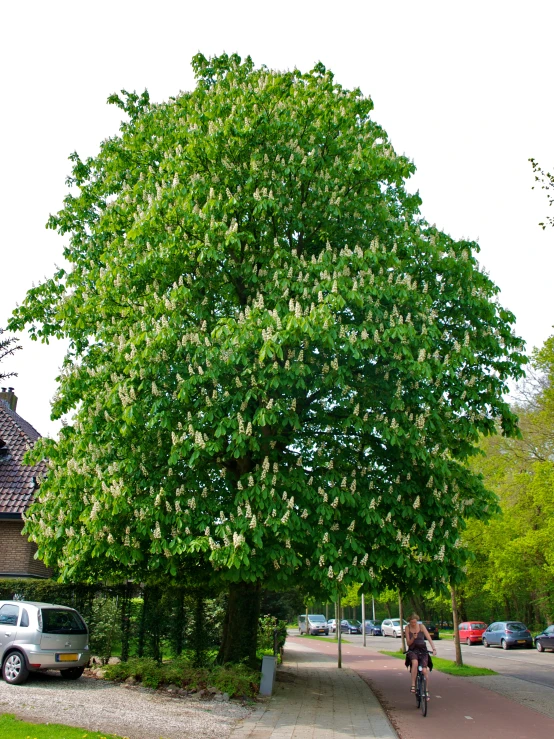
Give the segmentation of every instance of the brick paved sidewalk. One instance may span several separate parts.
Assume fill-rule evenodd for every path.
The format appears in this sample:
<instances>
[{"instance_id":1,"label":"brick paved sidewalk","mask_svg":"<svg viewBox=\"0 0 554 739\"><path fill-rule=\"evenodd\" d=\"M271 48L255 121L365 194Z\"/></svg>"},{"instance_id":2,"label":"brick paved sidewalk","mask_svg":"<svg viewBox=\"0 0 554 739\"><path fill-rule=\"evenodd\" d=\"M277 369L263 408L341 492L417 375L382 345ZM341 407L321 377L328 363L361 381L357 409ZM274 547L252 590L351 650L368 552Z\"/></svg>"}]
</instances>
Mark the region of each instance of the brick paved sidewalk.
<instances>
[{"instance_id":1,"label":"brick paved sidewalk","mask_svg":"<svg viewBox=\"0 0 554 739\"><path fill-rule=\"evenodd\" d=\"M232 732L231 739L340 739L348 737L363 739L398 739L396 734L379 703L365 682L352 670L347 668L337 669L335 657L323 654L303 645L286 642L284 663L279 669L273 696L270 701L259 708Z\"/></svg>"}]
</instances>

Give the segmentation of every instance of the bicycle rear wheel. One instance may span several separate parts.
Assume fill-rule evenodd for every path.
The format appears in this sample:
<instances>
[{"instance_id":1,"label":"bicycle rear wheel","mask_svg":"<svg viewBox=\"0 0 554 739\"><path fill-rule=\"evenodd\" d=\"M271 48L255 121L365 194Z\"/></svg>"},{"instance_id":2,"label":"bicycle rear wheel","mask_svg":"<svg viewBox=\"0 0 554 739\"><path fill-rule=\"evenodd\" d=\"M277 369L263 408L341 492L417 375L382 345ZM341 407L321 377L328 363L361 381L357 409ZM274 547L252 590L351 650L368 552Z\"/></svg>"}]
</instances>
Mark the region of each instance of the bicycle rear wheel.
<instances>
[{"instance_id":1,"label":"bicycle rear wheel","mask_svg":"<svg viewBox=\"0 0 554 739\"><path fill-rule=\"evenodd\" d=\"M421 674L420 685L420 691L421 701L420 706L422 714L425 717L427 713L428 702L427 699L427 685L425 676Z\"/></svg>"}]
</instances>

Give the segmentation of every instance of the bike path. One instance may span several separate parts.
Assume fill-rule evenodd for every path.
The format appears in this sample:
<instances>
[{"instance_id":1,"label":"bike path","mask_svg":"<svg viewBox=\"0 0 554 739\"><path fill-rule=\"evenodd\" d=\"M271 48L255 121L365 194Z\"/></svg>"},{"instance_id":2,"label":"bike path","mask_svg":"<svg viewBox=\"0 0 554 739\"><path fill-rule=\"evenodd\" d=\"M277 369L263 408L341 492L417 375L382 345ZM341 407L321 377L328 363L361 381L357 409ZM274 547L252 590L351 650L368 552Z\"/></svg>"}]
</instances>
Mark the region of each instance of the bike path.
<instances>
[{"instance_id":1,"label":"bike path","mask_svg":"<svg viewBox=\"0 0 554 739\"><path fill-rule=\"evenodd\" d=\"M372 647L357 647L351 644L342 644L343 665L357 672L377 696L401 739L493 739L552 739L554 735L554 719L484 687L478 678L466 678L450 676L435 670L431 673L429 691L431 696L427 718L417 709L414 696L410 692L410 678L402 660L381 654ZM287 644L304 644L322 654L337 657L337 643L288 636Z\"/></svg>"}]
</instances>

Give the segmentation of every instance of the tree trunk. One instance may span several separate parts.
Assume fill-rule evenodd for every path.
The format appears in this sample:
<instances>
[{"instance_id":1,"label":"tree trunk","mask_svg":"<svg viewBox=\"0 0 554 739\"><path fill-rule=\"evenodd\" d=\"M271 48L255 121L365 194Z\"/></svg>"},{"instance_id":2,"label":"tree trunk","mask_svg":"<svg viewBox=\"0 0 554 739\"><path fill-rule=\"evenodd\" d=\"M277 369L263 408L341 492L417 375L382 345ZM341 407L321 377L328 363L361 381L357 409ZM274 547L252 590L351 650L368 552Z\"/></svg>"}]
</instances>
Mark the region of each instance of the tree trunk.
<instances>
[{"instance_id":1,"label":"tree trunk","mask_svg":"<svg viewBox=\"0 0 554 739\"><path fill-rule=\"evenodd\" d=\"M337 645L337 667L342 669L342 651L341 628L341 604L340 593L337 593L337 609L338 617L336 621Z\"/></svg>"},{"instance_id":2,"label":"tree trunk","mask_svg":"<svg viewBox=\"0 0 554 739\"><path fill-rule=\"evenodd\" d=\"M128 661L129 657L131 623L131 609L132 605L131 598L131 588L129 582L125 586L121 601L121 658L123 662Z\"/></svg>"},{"instance_id":3,"label":"tree trunk","mask_svg":"<svg viewBox=\"0 0 554 739\"><path fill-rule=\"evenodd\" d=\"M201 667L205 666L206 649L207 645L205 615L205 601L202 593L197 593L195 600L195 610L193 637L194 641L194 667Z\"/></svg>"},{"instance_id":4,"label":"tree trunk","mask_svg":"<svg viewBox=\"0 0 554 739\"><path fill-rule=\"evenodd\" d=\"M402 600L400 592L398 596L399 614L401 634L401 639L402 653L406 653L406 647L404 627L403 606Z\"/></svg>"},{"instance_id":5,"label":"tree trunk","mask_svg":"<svg viewBox=\"0 0 554 739\"><path fill-rule=\"evenodd\" d=\"M186 621L185 612L185 590L183 587L179 587L176 592L176 599L175 622L173 626L172 639L172 645L175 656L180 656L184 650L185 644L185 625Z\"/></svg>"},{"instance_id":6,"label":"tree trunk","mask_svg":"<svg viewBox=\"0 0 554 739\"><path fill-rule=\"evenodd\" d=\"M146 632L146 626L148 602L149 591L145 586L142 593L143 599L139 620L138 639L138 657L142 658L144 655Z\"/></svg>"},{"instance_id":7,"label":"tree trunk","mask_svg":"<svg viewBox=\"0 0 554 739\"><path fill-rule=\"evenodd\" d=\"M463 666L463 662L460 641L458 612L456 598L456 591L454 585L451 585L451 597L454 633L455 653L455 664L460 667Z\"/></svg>"},{"instance_id":8,"label":"tree trunk","mask_svg":"<svg viewBox=\"0 0 554 739\"><path fill-rule=\"evenodd\" d=\"M245 662L256 670L259 666L256 654L259 613L260 615L261 583L241 583L231 583L229 590L227 608L224 625L222 643L220 647L217 660L220 664Z\"/></svg>"}]
</instances>

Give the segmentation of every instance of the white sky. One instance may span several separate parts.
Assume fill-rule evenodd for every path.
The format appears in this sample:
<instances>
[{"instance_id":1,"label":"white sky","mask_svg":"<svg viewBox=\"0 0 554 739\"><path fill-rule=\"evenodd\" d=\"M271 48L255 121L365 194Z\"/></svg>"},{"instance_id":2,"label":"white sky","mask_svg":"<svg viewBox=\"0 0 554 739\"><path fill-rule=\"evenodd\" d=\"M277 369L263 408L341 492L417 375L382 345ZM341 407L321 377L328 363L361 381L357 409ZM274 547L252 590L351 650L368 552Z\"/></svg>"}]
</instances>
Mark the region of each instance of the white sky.
<instances>
[{"instance_id":1,"label":"white sky","mask_svg":"<svg viewBox=\"0 0 554 739\"><path fill-rule=\"evenodd\" d=\"M119 109L105 104L108 95L123 88L149 91L154 102L194 86L190 60L199 50L206 55L237 52L271 68L309 70L318 60L334 71L337 81L350 88L357 86L375 102L374 118L388 131L395 149L415 160L418 171L412 182L423 198L422 215L454 237L477 239L481 246L480 260L501 290L501 302L517 316L517 331L533 348L553 333L554 229L542 231L537 224L549 214L545 193L532 189L533 177L528 157L535 157L548 169L554 168L552 31L554 27L553 0L341 0L281 0L269 3L258 0L167 1L121 0L21 0L2 4L0 40L1 109L0 236L0 327L30 287L62 263L62 238L43 227L50 213L61 209L70 164L66 158L74 149L82 156L95 155L101 140L116 133L121 118ZM48 420L56 375L63 358L62 346L40 346L23 337L24 350L1 367L19 372L10 382L19 397L18 412L43 434L55 434L60 426Z\"/></svg>"}]
</instances>

